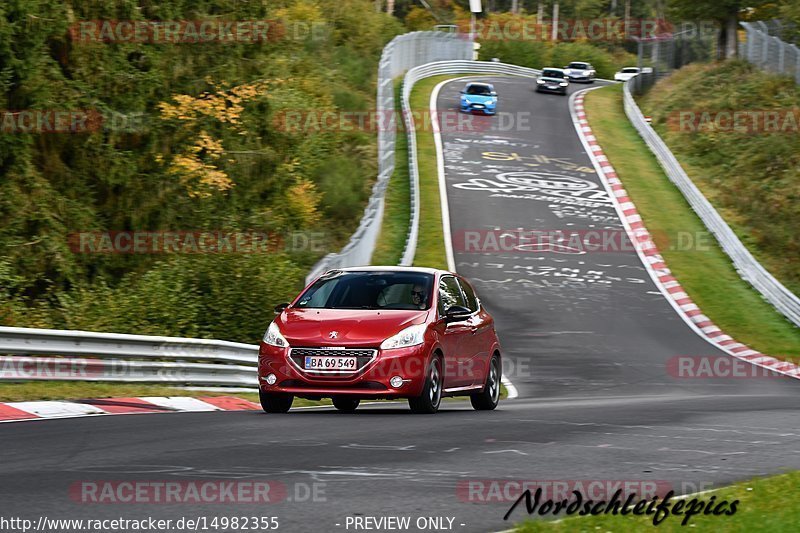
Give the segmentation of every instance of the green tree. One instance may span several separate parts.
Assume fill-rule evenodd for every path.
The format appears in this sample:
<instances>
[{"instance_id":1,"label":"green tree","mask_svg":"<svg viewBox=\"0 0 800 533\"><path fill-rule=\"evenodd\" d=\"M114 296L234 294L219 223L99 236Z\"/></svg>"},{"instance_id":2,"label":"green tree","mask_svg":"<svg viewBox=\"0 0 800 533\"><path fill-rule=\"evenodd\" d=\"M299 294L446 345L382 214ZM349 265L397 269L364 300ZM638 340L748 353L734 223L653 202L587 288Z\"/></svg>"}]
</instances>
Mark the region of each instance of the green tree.
<instances>
[{"instance_id":1,"label":"green tree","mask_svg":"<svg viewBox=\"0 0 800 533\"><path fill-rule=\"evenodd\" d=\"M669 9L674 18L682 20L712 20L718 23L720 30L717 52L719 59L729 59L737 57L739 20L746 10L751 10L775 3L774 0L669 0Z\"/></svg>"}]
</instances>

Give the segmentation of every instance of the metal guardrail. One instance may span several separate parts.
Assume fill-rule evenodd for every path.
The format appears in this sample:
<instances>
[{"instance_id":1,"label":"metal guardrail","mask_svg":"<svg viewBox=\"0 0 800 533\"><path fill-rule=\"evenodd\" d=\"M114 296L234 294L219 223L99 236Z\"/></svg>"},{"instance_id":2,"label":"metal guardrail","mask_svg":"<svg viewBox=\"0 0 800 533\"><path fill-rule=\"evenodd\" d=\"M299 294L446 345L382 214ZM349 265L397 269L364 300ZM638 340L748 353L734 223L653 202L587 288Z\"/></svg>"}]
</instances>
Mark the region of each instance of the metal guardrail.
<instances>
[{"instance_id":1,"label":"metal guardrail","mask_svg":"<svg viewBox=\"0 0 800 533\"><path fill-rule=\"evenodd\" d=\"M752 22L741 22L740 24L746 31L746 41L739 44L739 57L767 71L792 76L799 85L800 83L800 48L796 45L782 41L779 37L770 35L769 27L764 21Z\"/></svg>"},{"instance_id":2,"label":"metal guardrail","mask_svg":"<svg viewBox=\"0 0 800 533\"><path fill-rule=\"evenodd\" d=\"M715 237L724 251L731 259L740 276L753 286L763 297L796 326L800 326L800 299L777 280L756 260L684 171L680 164L661 138L646 121L631 92L631 81L624 83L624 107L626 114L631 122L650 149L655 155L668 177L678 188L708 229Z\"/></svg>"},{"instance_id":3,"label":"metal guardrail","mask_svg":"<svg viewBox=\"0 0 800 533\"><path fill-rule=\"evenodd\" d=\"M256 368L259 346L218 340L135 335L66 330L0 327L0 374L0 381L52 380L57 381L104 381L225 386L257 386ZM20 354L10 358L5 354Z\"/></svg>"},{"instance_id":4,"label":"metal guardrail","mask_svg":"<svg viewBox=\"0 0 800 533\"><path fill-rule=\"evenodd\" d=\"M401 265L412 265L416 249L419 229L419 172L417 158L417 152L416 133L413 115L410 103L410 96L415 84L423 79L434 76L452 74L475 74L506 75L534 77L539 75L540 70L533 69L497 62L490 62L464 60L460 61L445 61L430 63L413 68L406 73L403 81L401 106L406 130L408 150L408 162L411 185L411 200L412 212L410 228L402 258ZM438 122L432 118L431 124L437 128Z\"/></svg>"},{"instance_id":5,"label":"metal guardrail","mask_svg":"<svg viewBox=\"0 0 800 533\"><path fill-rule=\"evenodd\" d=\"M341 252L328 254L313 266L306 278L307 284L324 272L332 268L370 264L372 254L379 234L383 216L385 190L395 167L396 125L394 87L393 81L407 70L421 64L450 59L471 59L473 51L473 43L462 35L431 31L427 32L413 32L395 37L383 50L378 70L377 87L377 114L380 119L378 131L378 176L359 226Z\"/></svg>"}]
</instances>

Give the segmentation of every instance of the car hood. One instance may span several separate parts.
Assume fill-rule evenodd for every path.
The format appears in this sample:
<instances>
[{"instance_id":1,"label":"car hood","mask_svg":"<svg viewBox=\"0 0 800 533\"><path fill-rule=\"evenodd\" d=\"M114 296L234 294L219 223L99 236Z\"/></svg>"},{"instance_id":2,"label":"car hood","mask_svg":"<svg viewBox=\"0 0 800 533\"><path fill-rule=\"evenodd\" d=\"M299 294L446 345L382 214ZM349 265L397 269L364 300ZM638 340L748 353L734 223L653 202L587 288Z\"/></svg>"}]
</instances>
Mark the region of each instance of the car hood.
<instances>
[{"instance_id":1,"label":"car hood","mask_svg":"<svg viewBox=\"0 0 800 533\"><path fill-rule=\"evenodd\" d=\"M588 75L591 71L592 70L584 69L564 69L567 74Z\"/></svg>"},{"instance_id":2,"label":"car hood","mask_svg":"<svg viewBox=\"0 0 800 533\"><path fill-rule=\"evenodd\" d=\"M346 346L377 347L384 340L411 325L423 322L429 311L425 310L365 310L335 309L306 309L288 308L274 320L290 346ZM332 332L336 332L335 338L330 337Z\"/></svg>"},{"instance_id":3,"label":"car hood","mask_svg":"<svg viewBox=\"0 0 800 533\"><path fill-rule=\"evenodd\" d=\"M477 95L461 95L472 103L477 103L484 104L491 103L495 97L491 96Z\"/></svg>"}]
</instances>

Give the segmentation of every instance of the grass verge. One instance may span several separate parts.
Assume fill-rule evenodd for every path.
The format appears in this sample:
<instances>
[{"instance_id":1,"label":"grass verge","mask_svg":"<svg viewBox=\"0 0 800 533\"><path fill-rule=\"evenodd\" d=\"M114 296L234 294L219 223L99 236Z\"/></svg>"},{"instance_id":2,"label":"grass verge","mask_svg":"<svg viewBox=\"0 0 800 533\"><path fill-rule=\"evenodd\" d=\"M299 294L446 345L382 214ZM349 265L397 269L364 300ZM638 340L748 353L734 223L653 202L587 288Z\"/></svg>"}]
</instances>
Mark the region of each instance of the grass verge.
<instances>
[{"instance_id":1,"label":"grass verge","mask_svg":"<svg viewBox=\"0 0 800 533\"><path fill-rule=\"evenodd\" d=\"M697 496L699 501L709 502L712 496L716 497L715 504L725 500L729 502L739 500L736 513L731 516L697 515L690 518L686 526L680 525L684 517L672 515L661 522L655 531L661 532L686 531L688 527L703 531L729 532L770 531L795 531L800 520L800 508L796 504L795 492L800 480L800 471L791 473L747 481ZM596 516L568 518L556 523L541 521L528 521L515 529L518 533L553 532L581 532L610 531L619 532L654 531L653 517L643 516L600 515Z\"/></svg>"},{"instance_id":2,"label":"grass verge","mask_svg":"<svg viewBox=\"0 0 800 533\"><path fill-rule=\"evenodd\" d=\"M657 161L628 120L623 109L620 84L589 92L585 101L586 113L594 134L617 172L670 269L689 295L710 319L729 335L754 349L781 359L800 357L800 331L783 317L737 274L729 258L721 249L679 191L666 177ZM694 240L691 246L681 246L687 235Z\"/></svg>"},{"instance_id":3,"label":"grass verge","mask_svg":"<svg viewBox=\"0 0 800 533\"><path fill-rule=\"evenodd\" d=\"M445 250L435 144L428 121L417 120L416 142L420 184L420 211L419 234L413 266L447 269ZM372 260L372 264L397 264L401 258L410 218L410 180L408 162L408 146L405 131L398 133L396 148L395 171L389 183L386 194L386 202L380 235ZM431 92L439 82L469 74L433 76L417 83L412 91L410 102L414 117L428 117ZM401 83L396 84L396 110L400 114Z\"/></svg>"},{"instance_id":4,"label":"grass verge","mask_svg":"<svg viewBox=\"0 0 800 533\"><path fill-rule=\"evenodd\" d=\"M422 127L418 124L416 134L420 189L420 218L418 244L414 262L415 266L447 269L442 222L442 216L436 153L433 134L429 127ZM421 81L416 84L410 98L412 112L421 116L428 116L431 92L438 83L458 76L436 76Z\"/></svg>"},{"instance_id":5,"label":"grass verge","mask_svg":"<svg viewBox=\"0 0 800 533\"><path fill-rule=\"evenodd\" d=\"M653 126L681 163L687 173L759 262L791 291L800 295L800 234L797 230L800 216L800 158L797 111L800 107L800 88L793 78L767 73L755 66L739 60L692 64L661 80L638 101L643 112L651 116ZM736 122L724 119L735 112Z\"/></svg>"},{"instance_id":6,"label":"grass verge","mask_svg":"<svg viewBox=\"0 0 800 533\"><path fill-rule=\"evenodd\" d=\"M395 109L398 129L396 138L395 159L395 169L388 183L385 195L385 204L381 228L372 259L372 264L379 265L395 265L400 263L404 249L411 215L410 198L411 193L408 160L408 145L401 110L401 78L395 81Z\"/></svg>"}]
</instances>

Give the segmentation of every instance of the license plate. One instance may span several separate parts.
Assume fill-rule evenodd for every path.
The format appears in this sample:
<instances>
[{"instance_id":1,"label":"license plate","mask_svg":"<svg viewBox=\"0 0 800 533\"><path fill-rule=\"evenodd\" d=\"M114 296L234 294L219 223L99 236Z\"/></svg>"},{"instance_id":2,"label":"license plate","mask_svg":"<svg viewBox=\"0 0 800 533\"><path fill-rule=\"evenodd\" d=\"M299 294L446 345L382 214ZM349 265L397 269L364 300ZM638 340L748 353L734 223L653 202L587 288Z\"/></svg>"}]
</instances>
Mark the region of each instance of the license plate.
<instances>
[{"instance_id":1,"label":"license plate","mask_svg":"<svg viewBox=\"0 0 800 533\"><path fill-rule=\"evenodd\" d=\"M482 109L486 106L479 104L475 104L472 106L476 109Z\"/></svg>"},{"instance_id":2,"label":"license plate","mask_svg":"<svg viewBox=\"0 0 800 533\"><path fill-rule=\"evenodd\" d=\"M557 89L558 87L554 85L548 85L550 86L546 86L550 89Z\"/></svg>"},{"instance_id":3,"label":"license plate","mask_svg":"<svg viewBox=\"0 0 800 533\"><path fill-rule=\"evenodd\" d=\"M305 369L310 370L356 370L357 366L357 357L335 357L313 356L305 356Z\"/></svg>"}]
</instances>

